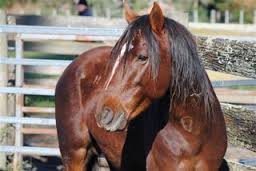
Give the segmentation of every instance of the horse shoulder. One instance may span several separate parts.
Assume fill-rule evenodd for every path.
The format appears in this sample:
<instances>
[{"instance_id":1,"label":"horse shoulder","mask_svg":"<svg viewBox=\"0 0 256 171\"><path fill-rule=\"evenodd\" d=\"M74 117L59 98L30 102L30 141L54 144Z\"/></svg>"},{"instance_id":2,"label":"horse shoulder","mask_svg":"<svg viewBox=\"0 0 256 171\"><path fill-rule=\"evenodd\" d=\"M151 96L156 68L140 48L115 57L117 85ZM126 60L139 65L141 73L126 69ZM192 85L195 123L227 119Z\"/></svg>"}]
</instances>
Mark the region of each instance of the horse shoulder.
<instances>
[{"instance_id":1,"label":"horse shoulder","mask_svg":"<svg viewBox=\"0 0 256 171\"><path fill-rule=\"evenodd\" d=\"M61 98L62 100L64 97L68 98L77 99L77 100L82 98L83 94L87 94L93 89L92 84L96 77L102 71L103 73L103 69L105 65L110 57L110 55L112 48L110 47L105 46L103 47L94 48L83 53L76 58L65 70L58 81L55 92L56 96ZM81 98L76 98L79 97Z\"/></svg>"},{"instance_id":2,"label":"horse shoulder","mask_svg":"<svg viewBox=\"0 0 256 171\"><path fill-rule=\"evenodd\" d=\"M104 47L99 47L91 49L83 53L76 58L65 70L59 80L57 86L61 84L66 84L70 82L74 85L76 82L86 78L89 82L89 77L97 72L96 68L97 69L100 65L103 69L104 66L107 62L110 57L110 52L111 54L112 47L106 46L102 46Z\"/></svg>"},{"instance_id":3,"label":"horse shoulder","mask_svg":"<svg viewBox=\"0 0 256 171\"><path fill-rule=\"evenodd\" d=\"M74 61L75 68L77 73L76 74L76 75L78 78L88 76L88 77L92 76L92 77L97 74L101 74L102 69L104 69L110 58L112 47L106 46L102 47L100 47L94 48L83 53L75 60ZM81 75L78 74L83 74Z\"/></svg>"}]
</instances>

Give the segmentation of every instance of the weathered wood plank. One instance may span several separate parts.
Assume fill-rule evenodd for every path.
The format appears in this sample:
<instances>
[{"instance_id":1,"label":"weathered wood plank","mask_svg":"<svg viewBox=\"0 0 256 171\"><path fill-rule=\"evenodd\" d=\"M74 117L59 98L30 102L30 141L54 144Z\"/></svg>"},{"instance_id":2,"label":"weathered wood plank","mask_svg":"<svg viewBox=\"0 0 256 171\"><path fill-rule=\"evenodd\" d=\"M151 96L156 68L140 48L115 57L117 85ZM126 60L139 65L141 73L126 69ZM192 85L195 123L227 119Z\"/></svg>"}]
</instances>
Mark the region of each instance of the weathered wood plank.
<instances>
[{"instance_id":1,"label":"weathered wood plank","mask_svg":"<svg viewBox=\"0 0 256 171\"><path fill-rule=\"evenodd\" d=\"M206 68L212 70L242 76L252 78L256 78L256 42L252 42L226 39L205 37L197 37L198 49L199 54Z\"/></svg>"},{"instance_id":2,"label":"weathered wood plank","mask_svg":"<svg viewBox=\"0 0 256 171\"><path fill-rule=\"evenodd\" d=\"M238 146L246 148L252 151L256 152L256 126L255 128L256 122L256 112L254 111L248 110L244 108L238 106L226 104L222 104L222 108L224 115L227 127L228 139L229 143Z\"/></svg>"}]
</instances>

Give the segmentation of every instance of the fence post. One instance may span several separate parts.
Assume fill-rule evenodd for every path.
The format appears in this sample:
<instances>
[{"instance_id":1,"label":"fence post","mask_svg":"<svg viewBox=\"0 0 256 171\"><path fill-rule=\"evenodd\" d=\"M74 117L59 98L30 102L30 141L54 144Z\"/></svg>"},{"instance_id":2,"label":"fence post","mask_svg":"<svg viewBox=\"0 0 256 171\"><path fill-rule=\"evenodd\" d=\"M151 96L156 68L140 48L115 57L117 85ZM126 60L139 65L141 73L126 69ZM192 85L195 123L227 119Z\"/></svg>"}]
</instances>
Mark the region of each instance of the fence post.
<instances>
[{"instance_id":1,"label":"fence post","mask_svg":"<svg viewBox=\"0 0 256 171\"><path fill-rule=\"evenodd\" d=\"M52 16L57 16L57 12L56 8L53 8L52 11Z\"/></svg>"},{"instance_id":2,"label":"fence post","mask_svg":"<svg viewBox=\"0 0 256 171\"><path fill-rule=\"evenodd\" d=\"M225 10L225 24L229 24L229 10Z\"/></svg>"},{"instance_id":3,"label":"fence post","mask_svg":"<svg viewBox=\"0 0 256 171\"><path fill-rule=\"evenodd\" d=\"M256 25L256 8L254 11L253 23Z\"/></svg>"},{"instance_id":4,"label":"fence post","mask_svg":"<svg viewBox=\"0 0 256 171\"><path fill-rule=\"evenodd\" d=\"M244 10L240 10L239 20L239 24L244 24Z\"/></svg>"},{"instance_id":5,"label":"fence post","mask_svg":"<svg viewBox=\"0 0 256 171\"><path fill-rule=\"evenodd\" d=\"M68 10L65 11L65 15L67 16L71 16L71 12L69 8Z\"/></svg>"},{"instance_id":6,"label":"fence post","mask_svg":"<svg viewBox=\"0 0 256 171\"><path fill-rule=\"evenodd\" d=\"M22 108L24 105L24 96L20 94L16 94L16 118L20 119L23 115ZM21 131L22 127L22 124L18 123L16 123L15 136L15 146L18 147L22 147L23 145L23 136ZM21 65L16 65L16 82L15 80L16 87L21 87L23 86L24 74L23 66ZM22 59L23 57L23 41L20 36L20 34L17 34L16 37L16 42L15 46L16 52L16 59ZM19 153L15 153L14 156L14 171L17 171L22 170L22 155Z\"/></svg>"},{"instance_id":7,"label":"fence post","mask_svg":"<svg viewBox=\"0 0 256 171\"><path fill-rule=\"evenodd\" d=\"M35 12L35 14L40 16L41 14L41 9L39 8L37 8Z\"/></svg>"},{"instance_id":8,"label":"fence post","mask_svg":"<svg viewBox=\"0 0 256 171\"><path fill-rule=\"evenodd\" d=\"M7 86L8 78L8 70L7 65L1 64L0 65L0 87L3 87ZM7 44L7 38L6 33L1 33L0 36L0 56L3 57L7 57L7 53L8 49ZM7 94L0 94L0 115L7 115L8 112ZM0 170L5 170L6 166L6 155L2 153L1 155L0 153ZM6 24L6 15L5 11L0 9L0 24ZM0 144L5 144L6 140L7 137L3 137L6 135L0 135ZM0 127L0 132L5 131L5 124L1 124Z\"/></svg>"},{"instance_id":9,"label":"fence post","mask_svg":"<svg viewBox=\"0 0 256 171\"><path fill-rule=\"evenodd\" d=\"M198 9L194 9L193 12L193 21L194 23L198 23L199 19L198 18Z\"/></svg>"},{"instance_id":10,"label":"fence post","mask_svg":"<svg viewBox=\"0 0 256 171\"><path fill-rule=\"evenodd\" d=\"M106 10L106 17L107 19L111 19L111 10L112 9L108 8Z\"/></svg>"},{"instance_id":11,"label":"fence post","mask_svg":"<svg viewBox=\"0 0 256 171\"><path fill-rule=\"evenodd\" d=\"M216 23L216 10L211 10L210 15L210 23Z\"/></svg>"}]
</instances>

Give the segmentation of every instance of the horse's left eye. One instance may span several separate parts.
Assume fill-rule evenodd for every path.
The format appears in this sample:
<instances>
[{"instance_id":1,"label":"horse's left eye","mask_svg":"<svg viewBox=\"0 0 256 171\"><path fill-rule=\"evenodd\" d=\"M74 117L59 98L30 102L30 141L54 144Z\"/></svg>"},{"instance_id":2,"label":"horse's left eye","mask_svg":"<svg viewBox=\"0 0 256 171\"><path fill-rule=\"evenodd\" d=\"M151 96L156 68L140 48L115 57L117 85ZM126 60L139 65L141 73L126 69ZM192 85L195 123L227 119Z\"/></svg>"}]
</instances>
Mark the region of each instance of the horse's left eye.
<instances>
[{"instance_id":1,"label":"horse's left eye","mask_svg":"<svg viewBox=\"0 0 256 171\"><path fill-rule=\"evenodd\" d=\"M148 57L143 55L139 55L138 58L138 60L143 61L145 61L149 58Z\"/></svg>"}]
</instances>

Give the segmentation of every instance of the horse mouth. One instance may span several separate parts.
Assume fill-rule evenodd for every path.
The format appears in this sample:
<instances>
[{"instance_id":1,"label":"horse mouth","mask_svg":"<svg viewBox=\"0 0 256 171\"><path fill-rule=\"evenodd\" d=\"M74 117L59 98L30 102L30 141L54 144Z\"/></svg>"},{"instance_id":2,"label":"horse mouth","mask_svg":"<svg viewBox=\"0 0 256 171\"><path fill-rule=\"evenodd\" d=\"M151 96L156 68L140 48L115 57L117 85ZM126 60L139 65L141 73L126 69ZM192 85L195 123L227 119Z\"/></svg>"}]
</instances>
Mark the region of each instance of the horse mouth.
<instances>
[{"instance_id":1,"label":"horse mouth","mask_svg":"<svg viewBox=\"0 0 256 171\"><path fill-rule=\"evenodd\" d=\"M106 130L112 132L120 130L122 130L126 127L127 123L127 119L124 111L120 111L115 113L115 115L112 109L108 107L104 107L100 113L96 114L96 120L97 124L100 128L104 128Z\"/></svg>"}]
</instances>

